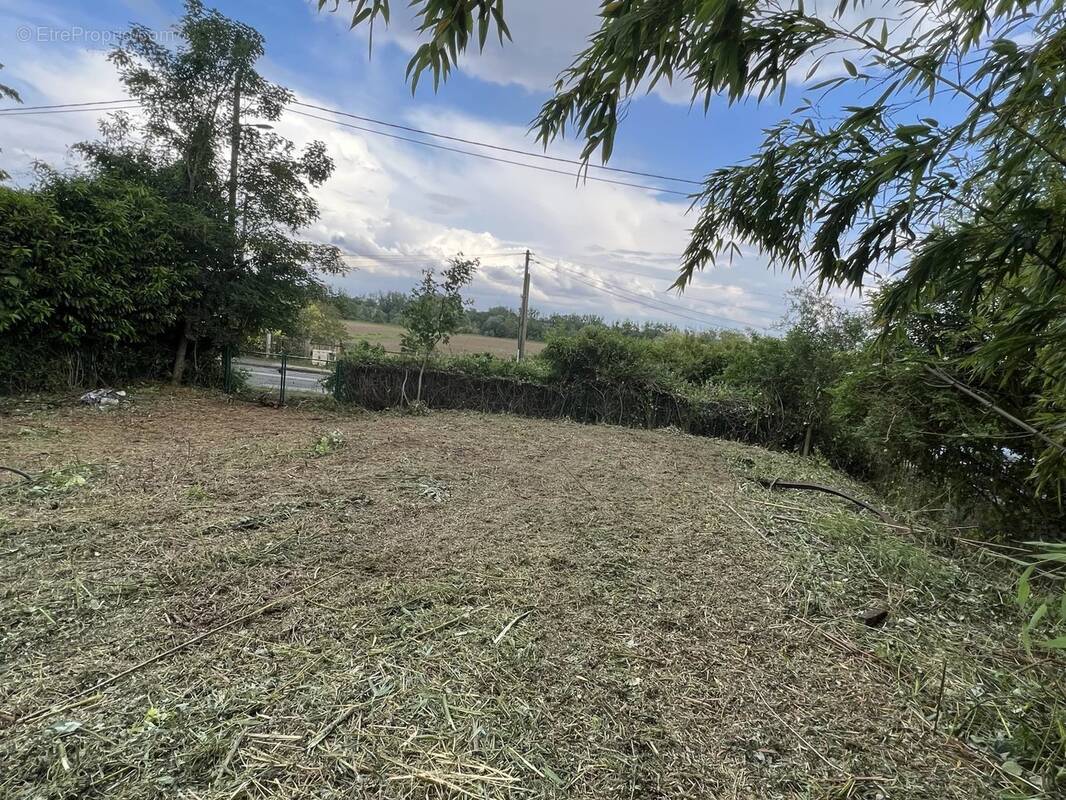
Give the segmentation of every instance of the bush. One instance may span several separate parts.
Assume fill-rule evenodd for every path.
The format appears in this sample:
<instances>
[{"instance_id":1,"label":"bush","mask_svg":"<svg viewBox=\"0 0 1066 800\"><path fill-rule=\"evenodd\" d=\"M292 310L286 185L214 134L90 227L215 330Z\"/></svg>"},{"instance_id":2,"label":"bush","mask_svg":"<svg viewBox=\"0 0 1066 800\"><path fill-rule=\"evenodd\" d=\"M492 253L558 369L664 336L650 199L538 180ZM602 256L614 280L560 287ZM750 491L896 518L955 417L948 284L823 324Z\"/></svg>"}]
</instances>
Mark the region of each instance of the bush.
<instances>
[{"instance_id":1,"label":"bush","mask_svg":"<svg viewBox=\"0 0 1066 800\"><path fill-rule=\"evenodd\" d=\"M547 363L552 380L566 383L586 381L603 382L622 385L663 386L669 383L666 375L651 358L648 345L645 341L631 338L611 329L589 326L572 336L554 334L549 337L548 343L540 357Z\"/></svg>"},{"instance_id":2,"label":"bush","mask_svg":"<svg viewBox=\"0 0 1066 800\"><path fill-rule=\"evenodd\" d=\"M55 390L157 376L180 309L189 295L189 278L193 268L181 245L186 216L151 188L136 182L110 177L51 176L35 190L0 188L0 391Z\"/></svg>"}]
</instances>

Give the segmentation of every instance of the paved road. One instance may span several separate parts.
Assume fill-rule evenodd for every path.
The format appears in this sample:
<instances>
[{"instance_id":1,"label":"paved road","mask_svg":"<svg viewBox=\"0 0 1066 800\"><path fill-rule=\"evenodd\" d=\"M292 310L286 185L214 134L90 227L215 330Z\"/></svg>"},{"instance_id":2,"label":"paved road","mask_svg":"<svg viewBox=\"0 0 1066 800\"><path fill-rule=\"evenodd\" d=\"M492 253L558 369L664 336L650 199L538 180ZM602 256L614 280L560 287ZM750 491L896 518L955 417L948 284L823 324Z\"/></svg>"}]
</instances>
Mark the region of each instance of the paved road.
<instances>
[{"instance_id":1,"label":"paved road","mask_svg":"<svg viewBox=\"0 0 1066 800\"><path fill-rule=\"evenodd\" d=\"M252 387L269 389L280 392L280 366L266 361L233 359L233 370L238 370L245 375L248 383ZM286 392L299 392L321 394L328 394L321 382L330 375L329 371L300 366L296 367L289 365L286 371Z\"/></svg>"}]
</instances>

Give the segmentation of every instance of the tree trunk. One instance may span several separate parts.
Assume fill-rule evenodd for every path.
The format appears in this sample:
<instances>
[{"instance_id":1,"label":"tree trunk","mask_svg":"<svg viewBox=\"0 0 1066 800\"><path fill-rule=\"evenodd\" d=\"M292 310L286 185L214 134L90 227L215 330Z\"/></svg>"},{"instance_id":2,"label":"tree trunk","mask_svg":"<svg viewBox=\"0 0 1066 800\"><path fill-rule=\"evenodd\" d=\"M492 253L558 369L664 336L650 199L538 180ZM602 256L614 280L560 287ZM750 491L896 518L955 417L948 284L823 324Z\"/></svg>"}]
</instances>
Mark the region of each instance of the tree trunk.
<instances>
[{"instance_id":1,"label":"tree trunk","mask_svg":"<svg viewBox=\"0 0 1066 800\"><path fill-rule=\"evenodd\" d=\"M416 402L421 403L423 376L426 364L426 359L424 358L421 363L418 378L416 394Z\"/></svg>"},{"instance_id":2,"label":"tree trunk","mask_svg":"<svg viewBox=\"0 0 1066 800\"><path fill-rule=\"evenodd\" d=\"M184 375L189 335L191 331L191 323L189 319L186 319L183 324L182 331L179 338L174 361L171 384L175 386L180 385Z\"/></svg>"}]
</instances>

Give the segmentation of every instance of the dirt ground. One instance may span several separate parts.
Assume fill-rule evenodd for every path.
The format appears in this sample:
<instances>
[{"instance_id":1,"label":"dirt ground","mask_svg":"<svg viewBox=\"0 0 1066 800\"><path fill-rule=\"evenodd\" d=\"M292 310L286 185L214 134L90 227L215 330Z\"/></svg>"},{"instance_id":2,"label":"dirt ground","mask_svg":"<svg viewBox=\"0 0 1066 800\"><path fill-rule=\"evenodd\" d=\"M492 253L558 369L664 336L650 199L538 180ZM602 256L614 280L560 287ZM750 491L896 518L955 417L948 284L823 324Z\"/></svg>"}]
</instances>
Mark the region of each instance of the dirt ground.
<instances>
[{"instance_id":1,"label":"dirt ground","mask_svg":"<svg viewBox=\"0 0 1066 800\"><path fill-rule=\"evenodd\" d=\"M770 492L742 476L789 471L844 482L828 471L754 448L684 435L465 413L397 414L343 413L324 407L273 409L196 394L140 391L129 408L107 412L69 405L8 404L0 417L0 461L40 476L33 485L0 477L0 798L487 798L512 797L639 798L978 798L1033 794L1041 778L1012 766L988 744L1000 718L1015 731L1029 713L978 671L993 652L998 666L1023 664L1013 618L962 591L989 563L965 564L913 543L919 534L877 525L831 497ZM855 614L883 605L890 617L881 628L866 627ZM981 713L971 713L975 681L987 687Z\"/></svg>"},{"instance_id":2,"label":"dirt ground","mask_svg":"<svg viewBox=\"0 0 1066 800\"><path fill-rule=\"evenodd\" d=\"M457 334L452 336L448 344L440 346L441 351L453 355L489 353L502 357L514 357L518 343L514 340L471 334ZM401 326L357 321L345 321L345 326L353 340L364 340L381 346L390 352L401 352L401 340L404 330ZM527 352L533 356L545 348L544 342L527 341Z\"/></svg>"}]
</instances>

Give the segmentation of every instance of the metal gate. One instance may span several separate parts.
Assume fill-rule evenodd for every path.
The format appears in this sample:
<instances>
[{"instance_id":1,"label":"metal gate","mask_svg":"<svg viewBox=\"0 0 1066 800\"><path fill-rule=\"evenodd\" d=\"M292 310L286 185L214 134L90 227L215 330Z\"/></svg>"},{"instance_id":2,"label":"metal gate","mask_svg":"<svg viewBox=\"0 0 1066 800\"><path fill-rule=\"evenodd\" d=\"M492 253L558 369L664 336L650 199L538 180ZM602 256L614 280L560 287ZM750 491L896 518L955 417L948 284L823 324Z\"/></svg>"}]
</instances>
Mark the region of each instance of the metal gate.
<instances>
[{"instance_id":1,"label":"metal gate","mask_svg":"<svg viewBox=\"0 0 1066 800\"><path fill-rule=\"evenodd\" d=\"M319 397L330 394L326 382L335 375L336 362L283 352L239 351L229 347L224 354L224 387L226 392L245 391L265 401L269 399L282 406L293 397Z\"/></svg>"}]
</instances>

